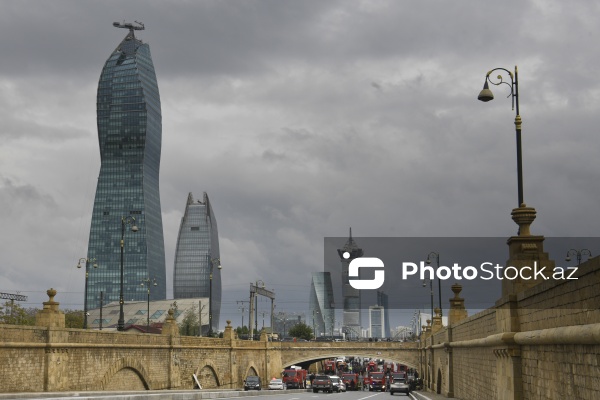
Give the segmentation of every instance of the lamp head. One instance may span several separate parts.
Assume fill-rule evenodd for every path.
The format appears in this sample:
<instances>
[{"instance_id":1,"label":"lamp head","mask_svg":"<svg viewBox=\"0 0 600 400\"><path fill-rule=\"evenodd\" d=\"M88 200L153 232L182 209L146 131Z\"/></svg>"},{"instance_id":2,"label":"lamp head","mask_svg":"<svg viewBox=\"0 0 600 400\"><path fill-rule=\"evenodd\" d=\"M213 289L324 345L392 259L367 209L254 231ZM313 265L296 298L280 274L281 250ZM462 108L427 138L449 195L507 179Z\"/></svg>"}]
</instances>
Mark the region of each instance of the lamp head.
<instances>
[{"instance_id":1,"label":"lamp head","mask_svg":"<svg viewBox=\"0 0 600 400\"><path fill-rule=\"evenodd\" d=\"M565 259L565 261L569 262L570 260L571 262L571 257L569 256L568 255Z\"/></svg>"},{"instance_id":2,"label":"lamp head","mask_svg":"<svg viewBox=\"0 0 600 400\"><path fill-rule=\"evenodd\" d=\"M137 232L139 229L135 224L131 227L131 231L133 232Z\"/></svg>"},{"instance_id":3,"label":"lamp head","mask_svg":"<svg viewBox=\"0 0 600 400\"><path fill-rule=\"evenodd\" d=\"M77 265L77 268L82 268L81 261L79 261Z\"/></svg>"},{"instance_id":4,"label":"lamp head","mask_svg":"<svg viewBox=\"0 0 600 400\"><path fill-rule=\"evenodd\" d=\"M222 266L219 262L218 268L219 270L222 269Z\"/></svg>"},{"instance_id":5,"label":"lamp head","mask_svg":"<svg viewBox=\"0 0 600 400\"><path fill-rule=\"evenodd\" d=\"M478 100L485 102L487 102L494 99L494 98L493 94L489 88L488 83L487 76L483 87L483 88L479 94L478 96Z\"/></svg>"},{"instance_id":6,"label":"lamp head","mask_svg":"<svg viewBox=\"0 0 600 400\"><path fill-rule=\"evenodd\" d=\"M429 265L431 264L431 261L428 257L425 262L428 266Z\"/></svg>"}]
</instances>

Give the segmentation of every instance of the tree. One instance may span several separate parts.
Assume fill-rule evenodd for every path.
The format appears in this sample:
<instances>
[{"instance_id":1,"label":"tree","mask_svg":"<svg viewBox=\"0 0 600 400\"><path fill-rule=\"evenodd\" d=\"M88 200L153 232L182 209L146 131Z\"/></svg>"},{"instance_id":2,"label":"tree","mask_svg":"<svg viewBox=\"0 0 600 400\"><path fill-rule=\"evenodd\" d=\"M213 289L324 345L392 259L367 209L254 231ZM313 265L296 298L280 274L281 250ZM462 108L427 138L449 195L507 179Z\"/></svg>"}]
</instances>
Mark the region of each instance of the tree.
<instances>
[{"instance_id":1,"label":"tree","mask_svg":"<svg viewBox=\"0 0 600 400\"><path fill-rule=\"evenodd\" d=\"M39 310L35 308L24 308L14 302L6 301L3 306L0 306L0 323L15 325L24 325L31 326L35 325L35 316Z\"/></svg>"},{"instance_id":2,"label":"tree","mask_svg":"<svg viewBox=\"0 0 600 400\"><path fill-rule=\"evenodd\" d=\"M249 330L247 326L244 325L243 327L239 327L239 325L235 330L235 331L238 337L241 337L241 335L247 335L249 334Z\"/></svg>"},{"instance_id":3,"label":"tree","mask_svg":"<svg viewBox=\"0 0 600 400\"><path fill-rule=\"evenodd\" d=\"M64 310L65 318L65 328L74 328L83 329L84 315L83 310L73 310L68 309Z\"/></svg>"},{"instance_id":4,"label":"tree","mask_svg":"<svg viewBox=\"0 0 600 400\"><path fill-rule=\"evenodd\" d=\"M194 336L198 335L199 329L199 319L195 305L193 307L185 312L184 317L182 321L179 325L180 334L183 336Z\"/></svg>"},{"instance_id":5,"label":"tree","mask_svg":"<svg viewBox=\"0 0 600 400\"><path fill-rule=\"evenodd\" d=\"M313 338L313 331L311 327L303 323L298 323L293 327L289 329L288 334L290 336L303 339L310 340Z\"/></svg>"}]
</instances>

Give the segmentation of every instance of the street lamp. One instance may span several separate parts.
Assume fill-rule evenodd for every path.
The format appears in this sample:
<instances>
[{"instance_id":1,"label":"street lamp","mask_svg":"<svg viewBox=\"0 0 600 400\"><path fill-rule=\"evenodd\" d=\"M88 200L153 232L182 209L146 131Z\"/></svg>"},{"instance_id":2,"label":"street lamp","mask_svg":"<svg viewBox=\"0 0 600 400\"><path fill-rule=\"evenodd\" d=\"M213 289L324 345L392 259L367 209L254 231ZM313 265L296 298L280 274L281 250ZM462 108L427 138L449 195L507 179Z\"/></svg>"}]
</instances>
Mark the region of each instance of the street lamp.
<instances>
[{"instance_id":1,"label":"street lamp","mask_svg":"<svg viewBox=\"0 0 600 400\"><path fill-rule=\"evenodd\" d=\"M431 302L431 318L433 318L434 297L433 292L433 287L432 285L433 279L429 279L430 288ZM426 287L426 283L424 279L422 286L423 284L423 287ZM433 319L432 320L433 322Z\"/></svg>"},{"instance_id":2,"label":"street lamp","mask_svg":"<svg viewBox=\"0 0 600 400\"><path fill-rule=\"evenodd\" d=\"M87 329L87 315L88 317L87 308L88 285L89 262L93 262L93 268L97 268L98 266L95 258L90 259L88 258L80 258L78 261L77 268L82 268L82 263L85 263L85 273L84 306L84 320L83 329Z\"/></svg>"},{"instance_id":3,"label":"street lamp","mask_svg":"<svg viewBox=\"0 0 600 400\"><path fill-rule=\"evenodd\" d=\"M571 261L571 256L575 255L577 260L577 265L581 264L582 256L582 255L586 255L588 258L592 257L591 251L587 249L575 250L577 249L570 249L567 253L566 259L564 260L568 262Z\"/></svg>"},{"instance_id":4,"label":"street lamp","mask_svg":"<svg viewBox=\"0 0 600 400\"><path fill-rule=\"evenodd\" d=\"M429 253L427 258L425 262L428 266L432 263L431 262L432 257L436 262L436 271L439 267L439 253L433 251ZM438 290L439 300L440 318L442 315L442 308L441 287L441 280L438 275Z\"/></svg>"},{"instance_id":5,"label":"street lamp","mask_svg":"<svg viewBox=\"0 0 600 400\"><path fill-rule=\"evenodd\" d=\"M150 287L153 286L158 286L158 282L157 284L156 278L150 279L151 278L147 278L142 280L141 285L142 287L145 286L147 287L147 331L145 332L149 333L150 317L149 311L150 307Z\"/></svg>"},{"instance_id":6,"label":"street lamp","mask_svg":"<svg viewBox=\"0 0 600 400\"><path fill-rule=\"evenodd\" d=\"M117 328L118 331L124 331L124 309L123 311L124 303L124 247L125 225L131 225L131 231L136 233L139 229L135 224L135 218L131 216L121 217L121 229L120 252L120 293L119 304L120 308L119 313L119 318Z\"/></svg>"},{"instance_id":7,"label":"street lamp","mask_svg":"<svg viewBox=\"0 0 600 400\"><path fill-rule=\"evenodd\" d=\"M210 264L209 287L209 324L208 337L212 337L213 333L212 320L212 290L213 268L216 263L219 270L222 269L219 258L215 258L210 260Z\"/></svg>"},{"instance_id":8,"label":"street lamp","mask_svg":"<svg viewBox=\"0 0 600 400\"><path fill-rule=\"evenodd\" d=\"M521 135L521 125L522 121L519 112L518 76L518 70L516 65L515 67L514 74L509 70L502 68L496 68L488 72L486 75L484 86L478 97L479 101L488 102L494 98L493 94L489 88L488 82L497 86L501 84L505 84L510 87L510 92L508 97L512 96L512 107L514 111L516 103L516 115L515 119L516 135L517 164L518 184L518 208L524 203L523 194L523 183L522 160ZM497 75L497 81L490 80L490 74L498 70L506 72L510 78L510 83L504 81L502 75Z\"/></svg>"}]
</instances>

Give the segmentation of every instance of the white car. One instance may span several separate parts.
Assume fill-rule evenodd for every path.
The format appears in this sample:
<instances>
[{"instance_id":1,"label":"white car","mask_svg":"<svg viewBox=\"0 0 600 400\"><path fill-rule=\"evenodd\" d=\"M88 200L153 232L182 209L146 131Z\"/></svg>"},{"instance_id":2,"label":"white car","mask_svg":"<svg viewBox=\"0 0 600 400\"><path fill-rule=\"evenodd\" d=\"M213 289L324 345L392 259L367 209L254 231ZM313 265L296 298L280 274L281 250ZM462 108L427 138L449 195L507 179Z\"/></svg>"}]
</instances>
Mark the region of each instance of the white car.
<instances>
[{"instance_id":1,"label":"white car","mask_svg":"<svg viewBox=\"0 0 600 400\"><path fill-rule=\"evenodd\" d=\"M272 379L269 383L269 390L284 390L286 389L285 385L281 379Z\"/></svg>"}]
</instances>

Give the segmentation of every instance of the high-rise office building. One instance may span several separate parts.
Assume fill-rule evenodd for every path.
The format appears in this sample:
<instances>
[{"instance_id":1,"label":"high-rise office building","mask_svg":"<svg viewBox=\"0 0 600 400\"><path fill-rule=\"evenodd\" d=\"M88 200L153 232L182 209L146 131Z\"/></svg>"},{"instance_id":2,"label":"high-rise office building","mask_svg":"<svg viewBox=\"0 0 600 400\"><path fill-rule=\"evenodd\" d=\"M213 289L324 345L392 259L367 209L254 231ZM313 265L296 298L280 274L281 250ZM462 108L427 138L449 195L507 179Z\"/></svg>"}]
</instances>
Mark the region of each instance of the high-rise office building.
<instances>
[{"instance_id":1,"label":"high-rise office building","mask_svg":"<svg viewBox=\"0 0 600 400\"><path fill-rule=\"evenodd\" d=\"M391 336L391 329L389 321L389 307L388 296L385 292L378 290L377 293L377 305L382 307L384 311L384 326L385 328L383 332L383 337L390 338Z\"/></svg>"},{"instance_id":2,"label":"high-rise office building","mask_svg":"<svg viewBox=\"0 0 600 400\"><path fill-rule=\"evenodd\" d=\"M221 282L219 245L217 223L207 193L203 194L203 200L194 200L192 193L189 193L184 214L181 221L174 261L173 290L175 299L210 297L212 292L211 302L212 314L212 331L218 330L221 304ZM211 268L213 272L212 283L210 278ZM210 310L200 310L207 315ZM209 331L206 327L203 332Z\"/></svg>"},{"instance_id":3,"label":"high-rise office building","mask_svg":"<svg viewBox=\"0 0 600 400\"><path fill-rule=\"evenodd\" d=\"M330 272L313 272L309 300L310 317L312 318L312 325L315 336L333 336L333 333L335 321L334 296L331 276Z\"/></svg>"},{"instance_id":4,"label":"high-rise office building","mask_svg":"<svg viewBox=\"0 0 600 400\"><path fill-rule=\"evenodd\" d=\"M369 326L370 336L373 338L385 338L385 329L384 312L384 308L380 306L369 306Z\"/></svg>"},{"instance_id":5,"label":"high-rise office building","mask_svg":"<svg viewBox=\"0 0 600 400\"><path fill-rule=\"evenodd\" d=\"M94 259L99 268L89 268L86 296L87 309L98 308L102 291L104 303L120 300L121 242L123 237L123 301L147 300L147 288L141 285L143 279L156 279L157 285L152 287L150 293L152 300L166 299L166 276L162 220L159 191L159 175L162 131L160 98L149 46L136 37L133 31L143 29L143 25L114 23L116 27L127 28L129 32L108 58L101 72L97 94L97 122L101 164L97 185L88 246L88 259ZM130 229L133 225L123 223L132 220L138 229L136 233Z\"/></svg>"},{"instance_id":6,"label":"high-rise office building","mask_svg":"<svg viewBox=\"0 0 600 400\"><path fill-rule=\"evenodd\" d=\"M343 322L342 331L350 338L359 338L361 335L361 300L360 291L352 287L349 283L349 264L354 259L363 256L363 252L352 238L352 232L350 227L349 237L343 248L337 250L342 264L342 285L343 307Z\"/></svg>"}]
</instances>

